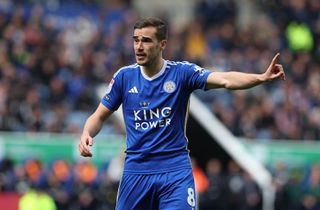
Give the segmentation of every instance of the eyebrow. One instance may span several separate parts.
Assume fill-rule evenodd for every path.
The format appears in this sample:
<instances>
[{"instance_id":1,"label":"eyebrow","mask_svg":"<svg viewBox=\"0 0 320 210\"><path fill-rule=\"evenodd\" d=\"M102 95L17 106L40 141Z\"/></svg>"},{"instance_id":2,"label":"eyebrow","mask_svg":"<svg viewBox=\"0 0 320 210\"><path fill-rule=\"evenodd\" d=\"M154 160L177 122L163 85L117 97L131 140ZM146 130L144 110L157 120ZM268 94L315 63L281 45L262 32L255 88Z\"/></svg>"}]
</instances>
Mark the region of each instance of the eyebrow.
<instances>
[{"instance_id":1,"label":"eyebrow","mask_svg":"<svg viewBox=\"0 0 320 210\"><path fill-rule=\"evenodd\" d=\"M152 38L148 37L146 37L142 36L142 41L152 41ZM133 39L137 39L140 37L138 36L132 36Z\"/></svg>"}]
</instances>

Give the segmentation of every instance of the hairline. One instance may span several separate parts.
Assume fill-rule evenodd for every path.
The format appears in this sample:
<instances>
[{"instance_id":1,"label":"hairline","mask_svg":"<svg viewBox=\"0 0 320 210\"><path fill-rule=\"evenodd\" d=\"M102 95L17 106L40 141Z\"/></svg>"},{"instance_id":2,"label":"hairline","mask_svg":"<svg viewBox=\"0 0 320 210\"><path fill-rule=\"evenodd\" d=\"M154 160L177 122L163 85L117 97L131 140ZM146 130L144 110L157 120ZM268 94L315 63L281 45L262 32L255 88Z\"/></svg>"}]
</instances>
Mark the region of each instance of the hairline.
<instances>
[{"instance_id":1,"label":"hairline","mask_svg":"<svg viewBox=\"0 0 320 210\"><path fill-rule=\"evenodd\" d=\"M158 18L148 17L150 18L143 18L137 21L134 26L134 32L136 29L151 28L155 28L155 36L158 41L167 40L168 36L168 28L165 22L162 20ZM166 33L160 33L159 35L159 29Z\"/></svg>"}]
</instances>

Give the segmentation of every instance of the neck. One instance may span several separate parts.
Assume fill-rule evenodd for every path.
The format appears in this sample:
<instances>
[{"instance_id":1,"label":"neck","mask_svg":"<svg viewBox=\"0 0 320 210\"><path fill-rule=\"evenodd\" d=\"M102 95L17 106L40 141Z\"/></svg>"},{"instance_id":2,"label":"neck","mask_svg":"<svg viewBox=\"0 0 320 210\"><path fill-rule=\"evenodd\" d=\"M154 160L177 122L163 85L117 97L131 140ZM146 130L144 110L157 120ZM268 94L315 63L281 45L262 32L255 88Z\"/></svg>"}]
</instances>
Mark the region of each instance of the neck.
<instances>
[{"instance_id":1,"label":"neck","mask_svg":"<svg viewBox=\"0 0 320 210\"><path fill-rule=\"evenodd\" d=\"M157 60L157 61L152 63L152 64L144 66L142 66L142 69L146 76L151 77L152 77L158 73L162 68L164 64L164 59L160 58L158 59Z\"/></svg>"}]
</instances>

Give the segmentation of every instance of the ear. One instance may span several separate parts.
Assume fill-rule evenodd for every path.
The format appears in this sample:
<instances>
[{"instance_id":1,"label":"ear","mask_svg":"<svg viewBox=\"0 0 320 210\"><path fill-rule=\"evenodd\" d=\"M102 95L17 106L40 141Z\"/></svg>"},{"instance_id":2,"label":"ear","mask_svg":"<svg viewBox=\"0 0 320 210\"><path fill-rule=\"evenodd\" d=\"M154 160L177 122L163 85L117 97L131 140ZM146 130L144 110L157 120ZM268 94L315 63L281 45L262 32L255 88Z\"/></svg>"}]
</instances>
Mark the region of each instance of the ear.
<instances>
[{"instance_id":1,"label":"ear","mask_svg":"<svg viewBox=\"0 0 320 210\"><path fill-rule=\"evenodd\" d=\"M164 50L166 46L167 42L167 40L164 40L160 41L160 46L161 50Z\"/></svg>"}]
</instances>

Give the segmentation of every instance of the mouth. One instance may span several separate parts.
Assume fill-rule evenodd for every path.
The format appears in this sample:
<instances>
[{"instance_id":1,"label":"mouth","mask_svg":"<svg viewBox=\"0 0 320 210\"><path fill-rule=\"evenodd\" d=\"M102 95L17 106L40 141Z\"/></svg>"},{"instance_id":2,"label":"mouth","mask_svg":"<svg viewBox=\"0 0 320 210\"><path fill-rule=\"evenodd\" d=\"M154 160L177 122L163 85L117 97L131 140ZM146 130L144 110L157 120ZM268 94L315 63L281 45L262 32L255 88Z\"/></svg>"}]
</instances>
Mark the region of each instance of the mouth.
<instances>
[{"instance_id":1,"label":"mouth","mask_svg":"<svg viewBox=\"0 0 320 210\"><path fill-rule=\"evenodd\" d=\"M139 60L143 60L146 56L146 54L142 53L136 53L136 58Z\"/></svg>"}]
</instances>

